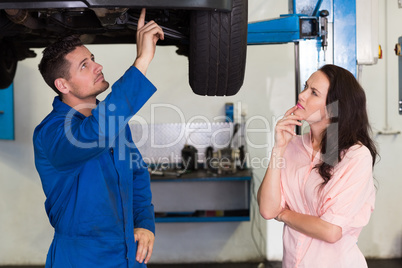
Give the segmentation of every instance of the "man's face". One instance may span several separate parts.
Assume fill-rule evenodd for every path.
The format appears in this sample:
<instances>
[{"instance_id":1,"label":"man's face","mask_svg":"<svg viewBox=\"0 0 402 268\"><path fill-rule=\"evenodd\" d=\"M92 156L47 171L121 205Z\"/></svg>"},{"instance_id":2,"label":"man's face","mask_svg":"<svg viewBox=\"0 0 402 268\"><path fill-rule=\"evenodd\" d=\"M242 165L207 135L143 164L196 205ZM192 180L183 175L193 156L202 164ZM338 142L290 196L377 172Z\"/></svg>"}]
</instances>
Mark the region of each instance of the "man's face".
<instances>
[{"instance_id":1,"label":"man's face","mask_svg":"<svg viewBox=\"0 0 402 268\"><path fill-rule=\"evenodd\" d=\"M103 68L100 64L96 63L94 57L88 49L84 46L80 46L65 56L70 63L70 79L67 80L69 87L69 94L76 98L81 100L85 100L89 98L95 98L99 94L105 91L109 87L109 83L105 80L102 72Z\"/></svg>"}]
</instances>

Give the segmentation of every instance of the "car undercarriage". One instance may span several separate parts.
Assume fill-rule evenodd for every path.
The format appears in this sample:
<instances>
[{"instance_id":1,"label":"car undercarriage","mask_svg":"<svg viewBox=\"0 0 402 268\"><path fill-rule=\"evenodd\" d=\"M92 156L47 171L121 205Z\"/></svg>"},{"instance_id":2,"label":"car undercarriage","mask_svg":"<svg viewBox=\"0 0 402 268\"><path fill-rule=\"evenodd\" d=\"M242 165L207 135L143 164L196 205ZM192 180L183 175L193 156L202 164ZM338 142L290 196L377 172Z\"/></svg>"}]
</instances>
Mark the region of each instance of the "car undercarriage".
<instances>
[{"instance_id":1,"label":"car undercarriage","mask_svg":"<svg viewBox=\"0 0 402 268\"><path fill-rule=\"evenodd\" d=\"M189 57L189 81L194 93L201 95L219 96L236 94L243 83L247 41L247 0L239 0L207 1L202 5L195 6L195 1L159 1L146 1L148 5L154 5L147 8L146 21L154 20L161 26L165 35L165 40L158 41L158 45L168 45L177 46L177 54ZM84 44L125 44L136 43L135 36L142 1L95 1L66 1L32 1L20 2L0 1L0 88L5 88L11 83L16 71L17 62L36 55L31 48L43 48L63 36L77 34ZM236 60L240 56L241 61ZM166 6L156 7L163 4Z\"/></svg>"}]
</instances>

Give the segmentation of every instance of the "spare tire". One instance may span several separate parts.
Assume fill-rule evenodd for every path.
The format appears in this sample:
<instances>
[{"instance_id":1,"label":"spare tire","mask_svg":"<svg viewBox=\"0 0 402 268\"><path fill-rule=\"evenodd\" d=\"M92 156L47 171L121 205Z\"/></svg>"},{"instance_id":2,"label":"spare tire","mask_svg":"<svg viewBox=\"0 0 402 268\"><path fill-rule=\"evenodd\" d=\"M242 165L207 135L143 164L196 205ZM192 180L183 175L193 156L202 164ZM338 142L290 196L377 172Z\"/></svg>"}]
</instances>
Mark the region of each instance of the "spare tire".
<instances>
[{"instance_id":1,"label":"spare tire","mask_svg":"<svg viewBox=\"0 0 402 268\"><path fill-rule=\"evenodd\" d=\"M235 95L243 85L246 61L247 45L248 7L248 0L233 0L232 8L232 12L212 11L194 11L191 16L190 29L189 78L190 85L194 93L199 95L218 96L228 96Z\"/></svg>"}]
</instances>

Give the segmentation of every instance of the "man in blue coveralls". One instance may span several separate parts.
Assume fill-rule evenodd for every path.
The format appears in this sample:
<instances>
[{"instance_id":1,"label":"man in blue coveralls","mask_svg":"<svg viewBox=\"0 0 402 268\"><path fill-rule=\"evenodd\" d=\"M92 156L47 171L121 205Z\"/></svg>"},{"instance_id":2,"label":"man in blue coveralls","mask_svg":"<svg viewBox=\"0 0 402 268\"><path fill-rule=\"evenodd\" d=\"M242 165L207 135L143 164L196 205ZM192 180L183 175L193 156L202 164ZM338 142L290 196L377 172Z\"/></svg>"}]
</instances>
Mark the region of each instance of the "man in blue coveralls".
<instances>
[{"instance_id":1,"label":"man in blue coveralls","mask_svg":"<svg viewBox=\"0 0 402 268\"><path fill-rule=\"evenodd\" d=\"M155 227L153 206L151 202L150 177L146 166L132 140L128 120L140 109L156 90L152 84L145 76L148 67L154 56L157 40L165 38L162 30L153 20L145 25L145 9L143 9L139 19L137 31L137 56L134 63L112 87L111 93L100 103L95 97L110 86L104 79L101 66L95 61L94 57L77 37L71 36L58 41L44 50L39 69L47 84L59 94L53 101L53 110L36 128L33 137L36 167L40 176L46 197L45 207L51 224L56 231L47 256L46 267L145 267L151 256L153 248Z\"/></svg>"}]
</instances>

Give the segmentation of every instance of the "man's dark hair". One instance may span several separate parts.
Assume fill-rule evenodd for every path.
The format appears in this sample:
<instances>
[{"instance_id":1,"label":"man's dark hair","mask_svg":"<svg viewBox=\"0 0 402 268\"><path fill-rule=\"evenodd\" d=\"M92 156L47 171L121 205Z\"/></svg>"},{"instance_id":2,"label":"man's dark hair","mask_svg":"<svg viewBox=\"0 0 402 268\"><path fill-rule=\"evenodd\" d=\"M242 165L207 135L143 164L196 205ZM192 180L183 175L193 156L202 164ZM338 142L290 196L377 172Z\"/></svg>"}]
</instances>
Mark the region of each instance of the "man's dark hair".
<instances>
[{"instance_id":1,"label":"man's dark hair","mask_svg":"<svg viewBox=\"0 0 402 268\"><path fill-rule=\"evenodd\" d=\"M72 52L76 47L83 46L83 44L77 35L72 35L62 38L58 39L56 42L50 45L42 52L43 56L39 64L39 70L46 83L61 97L61 93L54 84L54 81L58 78L70 79L70 75L69 71L71 63L64 57L69 53Z\"/></svg>"}]
</instances>

